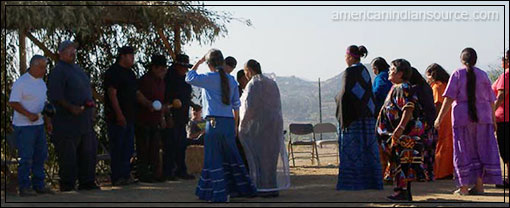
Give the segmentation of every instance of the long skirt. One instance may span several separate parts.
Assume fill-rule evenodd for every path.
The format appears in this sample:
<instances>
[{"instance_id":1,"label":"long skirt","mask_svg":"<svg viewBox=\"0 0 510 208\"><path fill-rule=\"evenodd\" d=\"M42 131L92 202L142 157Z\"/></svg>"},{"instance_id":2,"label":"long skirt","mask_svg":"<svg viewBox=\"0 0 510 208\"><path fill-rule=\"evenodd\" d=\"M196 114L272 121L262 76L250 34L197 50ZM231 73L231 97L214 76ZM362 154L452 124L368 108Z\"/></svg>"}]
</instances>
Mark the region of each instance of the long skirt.
<instances>
[{"instance_id":1,"label":"long skirt","mask_svg":"<svg viewBox=\"0 0 510 208\"><path fill-rule=\"evenodd\" d=\"M337 190L357 190L374 189L381 190L383 189L382 174L382 169L380 159L378 143L374 132L375 126L375 119L371 118L364 118L350 124L350 126L342 130L339 137L340 151L340 161Z\"/></svg>"},{"instance_id":2,"label":"long skirt","mask_svg":"<svg viewBox=\"0 0 510 208\"><path fill-rule=\"evenodd\" d=\"M256 189L251 180L237 148L235 138L235 123L233 118L214 117L216 125L212 126L210 120L206 126L206 132L204 140L204 165L198 185L196 189L196 195L199 199L214 202L227 202L228 195L237 196L250 196L256 194Z\"/></svg>"},{"instance_id":3,"label":"long skirt","mask_svg":"<svg viewBox=\"0 0 510 208\"><path fill-rule=\"evenodd\" d=\"M476 184L477 178L482 178L484 184L502 184L501 168L499 156L498 145L495 137L493 124L483 124L471 123L466 126L458 127L453 127L454 145L454 172L457 186L470 186Z\"/></svg>"},{"instance_id":4,"label":"long skirt","mask_svg":"<svg viewBox=\"0 0 510 208\"><path fill-rule=\"evenodd\" d=\"M423 141L421 137L415 136L402 135L399 139L397 144L391 149L392 153L391 159L394 166L392 169L392 174L394 177L394 188L404 189L408 187L408 183L416 180L418 176L419 171L423 171L422 162L423 164Z\"/></svg>"},{"instance_id":5,"label":"long skirt","mask_svg":"<svg viewBox=\"0 0 510 208\"><path fill-rule=\"evenodd\" d=\"M418 181L433 181L435 180L434 169L435 157L437 141L437 134L431 129L424 134L423 139L424 137L423 146L423 163L421 167L422 170L418 173Z\"/></svg>"}]
</instances>

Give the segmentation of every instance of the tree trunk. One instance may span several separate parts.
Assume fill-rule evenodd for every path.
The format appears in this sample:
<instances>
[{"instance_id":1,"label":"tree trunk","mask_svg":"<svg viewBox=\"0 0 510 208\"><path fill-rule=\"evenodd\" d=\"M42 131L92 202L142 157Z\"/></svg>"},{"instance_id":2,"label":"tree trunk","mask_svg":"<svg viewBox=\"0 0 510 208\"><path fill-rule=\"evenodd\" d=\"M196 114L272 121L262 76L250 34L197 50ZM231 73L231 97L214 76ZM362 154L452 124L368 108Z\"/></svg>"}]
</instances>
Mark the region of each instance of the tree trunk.
<instances>
[{"instance_id":1,"label":"tree trunk","mask_svg":"<svg viewBox=\"0 0 510 208\"><path fill-rule=\"evenodd\" d=\"M25 73L27 68L26 61L27 61L26 56L26 35L24 30L20 29L18 32L19 36L19 59L20 69L19 67L20 75L21 75Z\"/></svg>"}]
</instances>

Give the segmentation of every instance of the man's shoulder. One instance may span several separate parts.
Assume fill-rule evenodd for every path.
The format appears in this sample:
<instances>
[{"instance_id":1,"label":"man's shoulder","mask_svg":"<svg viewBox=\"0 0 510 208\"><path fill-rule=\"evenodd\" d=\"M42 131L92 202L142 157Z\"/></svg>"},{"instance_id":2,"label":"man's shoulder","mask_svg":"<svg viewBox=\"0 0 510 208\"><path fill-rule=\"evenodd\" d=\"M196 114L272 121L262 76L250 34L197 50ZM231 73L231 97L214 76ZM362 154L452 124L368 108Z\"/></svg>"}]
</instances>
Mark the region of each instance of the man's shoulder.
<instances>
[{"instance_id":1,"label":"man's shoulder","mask_svg":"<svg viewBox=\"0 0 510 208\"><path fill-rule=\"evenodd\" d=\"M22 85L27 82L28 75L27 77L28 72L22 75L13 83L13 87L16 87L14 86L18 87Z\"/></svg>"}]
</instances>

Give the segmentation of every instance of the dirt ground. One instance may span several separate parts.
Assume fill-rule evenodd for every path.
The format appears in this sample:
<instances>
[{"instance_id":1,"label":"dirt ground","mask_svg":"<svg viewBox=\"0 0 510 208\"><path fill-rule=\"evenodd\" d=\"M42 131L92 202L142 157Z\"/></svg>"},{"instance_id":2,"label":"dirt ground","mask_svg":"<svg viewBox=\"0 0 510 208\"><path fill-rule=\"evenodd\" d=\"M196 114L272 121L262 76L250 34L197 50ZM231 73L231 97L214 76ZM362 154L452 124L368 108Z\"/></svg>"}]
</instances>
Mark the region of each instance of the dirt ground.
<instances>
[{"instance_id":1,"label":"dirt ground","mask_svg":"<svg viewBox=\"0 0 510 208\"><path fill-rule=\"evenodd\" d=\"M144 183L123 187L113 187L109 185L102 185L101 190L91 191L61 193L25 198L20 197L10 192L6 194L2 190L1 203L2 207L7 206L15 207L20 206L222 206L345 206L367 206L382 207L409 206L438 206L491 207L495 206L508 207L508 190L498 189L491 185L486 185L486 194L482 196L452 196L455 186L453 180L442 180L431 182L413 183L414 202L410 203L397 203L386 200L385 197L391 193L392 186L385 186L383 191L335 191L337 179L338 168L335 157L321 157L321 166L312 165L310 159L298 159L296 163L297 167L291 167L291 188L280 192L280 198L232 198L230 204L196 204L201 202L194 195L197 180L187 181L178 181L152 184ZM335 146L318 149L321 154L336 152Z\"/></svg>"}]
</instances>

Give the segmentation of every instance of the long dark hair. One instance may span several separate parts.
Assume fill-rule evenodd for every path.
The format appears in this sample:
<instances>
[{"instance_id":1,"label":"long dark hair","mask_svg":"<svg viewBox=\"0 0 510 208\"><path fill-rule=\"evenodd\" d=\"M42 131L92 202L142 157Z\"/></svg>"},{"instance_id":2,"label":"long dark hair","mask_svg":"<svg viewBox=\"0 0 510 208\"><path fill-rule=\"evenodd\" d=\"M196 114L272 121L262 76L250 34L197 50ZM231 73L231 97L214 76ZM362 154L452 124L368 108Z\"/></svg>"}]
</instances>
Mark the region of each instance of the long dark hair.
<instances>
[{"instance_id":1,"label":"long dark hair","mask_svg":"<svg viewBox=\"0 0 510 208\"><path fill-rule=\"evenodd\" d=\"M255 60L251 59L246 63L246 64L248 68L252 69L256 74L262 74L260 63Z\"/></svg>"},{"instance_id":2,"label":"long dark hair","mask_svg":"<svg viewBox=\"0 0 510 208\"><path fill-rule=\"evenodd\" d=\"M478 122L478 118L476 104L476 76L474 70L474 66L476 65L477 59L477 55L476 51L472 48L466 48L462 51L461 56L461 61L467 68L467 85L468 107L468 114L471 120L475 122Z\"/></svg>"},{"instance_id":3,"label":"long dark hair","mask_svg":"<svg viewBox=\"0 0 510 208\"><path fill-rule=\"evenodd\" d=\"M413 67L411 67L412 73L410 80L409 78L409 83L412 85L427 85L427 83L426 81L417 69Z\"/></svg>"},{"instance_id":4,"label":"long dark hair","mask_svg":"<svg viewBox=\"0 0 510 208\"><path fill-rule=\"evenodd\" d=\"M443 83L448 83L450 78L450 76L442 66L436 63L433 63L427 67L426 72L427 75L431 76L434 81L439 81Z\"/></svg>"},{"instance_id":5,"label":"long dark hair","mask_svg":"<svg viewBox=\"0 0 510 208\"><path fill-rule=\"evenodd\" d=\"M362 56L363 57L366 57L368 53L366 47L362 46L350 45L347 50L350 55L357 60L360 60Z\"/></svg>"},{"instance_id":6,"label":"long dark hair","mask_svg":"<svg viewBox=\"0 0 510 208\"><path fill-rule=\"evenodd\" d=\"M371 65L373 65L376 69L379 74L382 71L387 71L389 68L390 67L384 58L380 57L376 57L376 58L372 60Z\"/></svg>"},{"instance_id":7,"label":"long dark hair","mask_svg":"<svg viewBox=\"0 0 510 208\"><path fill-rule=\"evenodd\" d=\"M206 58L207 64L217 69L221 79L221 86L222 100L223 104L228 105L230 105L230 89L229 80L223 68L224 63L224 59L222 54L220 50L216 49L211 49L207 55Z\"/></svg>"}]
</instances>

